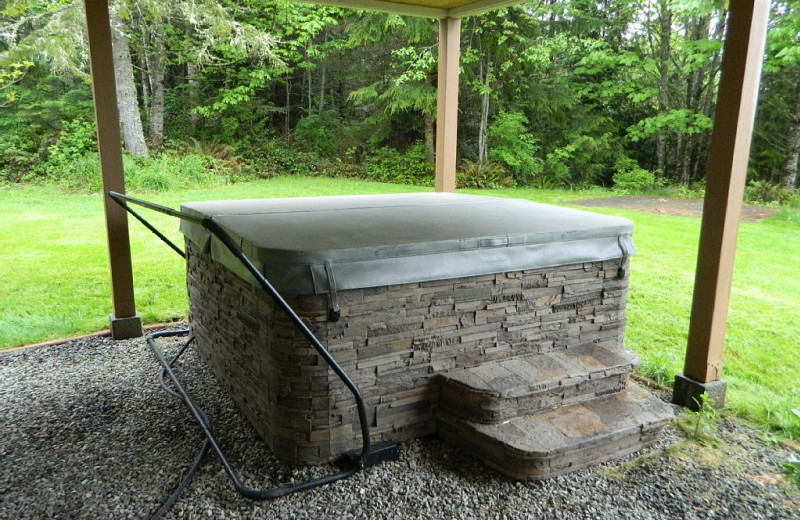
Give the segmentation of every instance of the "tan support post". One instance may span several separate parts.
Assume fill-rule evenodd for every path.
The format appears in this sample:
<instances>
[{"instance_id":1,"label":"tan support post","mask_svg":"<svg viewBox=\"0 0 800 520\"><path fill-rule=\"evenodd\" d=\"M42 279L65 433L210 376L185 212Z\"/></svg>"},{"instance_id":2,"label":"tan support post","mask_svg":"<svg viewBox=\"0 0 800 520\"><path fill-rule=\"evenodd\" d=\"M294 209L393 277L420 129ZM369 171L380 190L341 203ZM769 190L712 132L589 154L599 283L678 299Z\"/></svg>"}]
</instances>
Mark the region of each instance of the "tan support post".
<instances>
[{"instance_id":1,"label":"tan support post","mask_svg":"<svg viewBox=\"0 0 800 520\"><path fill-rule=\"evenodd\" d=\"M439 20L438 87L437 100L436 161L435 191L440 192L455 192L455 179L457 144L458 104L458 96L461 20L457 18L447 18Z\"/></svg>"},{"instance_id":2,"label":"tan support post","mask_svg":"<svg viewBox=\"0 0 800 520\"><path fill-rule=\"evenodd\" d=\"M118 111L108 4L107 0L84 0L85 4L98 141L104 193L110 190L124 193L124 178L119 118ZM113 313L110 317L112 335L116 340L142 336L141 320L135 310L132 269L127 216L125 211L104 194L104 200L112 295Z\"/></svg>"},{"instance_id":3,"label":"tan support post","mask_svg":"<svg viewBox=\"0 0 800 520\"><path fill-rule=\"evenodd\" d=\"M720 83L707 169L707 181L689 334L683 375L677 376L674 397L675 401L688 406L693 404L691 400L705 391L721 405L724 398L724 383L720 380L722 372L722 353L734 263L735 248L742 206L749 152L754 121L769 9L769 0L735 0L730 3L728 26L724 47ZM721 392L709 392L709 383L720 382Z\"/></svg>"}]
</instances>

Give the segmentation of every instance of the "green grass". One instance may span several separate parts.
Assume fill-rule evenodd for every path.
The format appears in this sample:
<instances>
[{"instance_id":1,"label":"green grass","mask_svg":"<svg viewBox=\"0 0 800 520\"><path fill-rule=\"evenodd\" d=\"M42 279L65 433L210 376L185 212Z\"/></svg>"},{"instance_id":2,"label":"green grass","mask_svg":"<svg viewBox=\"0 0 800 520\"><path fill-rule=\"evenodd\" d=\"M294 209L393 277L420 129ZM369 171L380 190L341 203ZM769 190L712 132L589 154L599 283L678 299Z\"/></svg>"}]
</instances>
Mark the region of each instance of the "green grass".
<instances>
[{"instance_id":1,"label":"green grass","mask_svg":"<svg viewBox=\"0 0 800 520\"><path fill-rule=\"evenodd\" d=\"M0 188L0 349L107 328L110 300L101 197L94 195L65 195L51 187ZM727 405L736 412L800 440L800 421L790 410L800 408L800 281L796 262L800 255L800 209L787 207L770 220L741 224L725 346L724 379L729 382ZM598 207L595 211L634 219L637 255L633 258L626 344L642 357L641 372L669 384L682 367L691 302L700 220L692 217L675 217ZM137 307L146 324L186 317L184 266L181 259L133 220L131 228ZM236 184L211 189L147 195L143 197L174 207L185 201L198 200L430 191L424 188L339 179L286 177L265 181ZM605 191L574 192L553 190L509 189L489 191L465 190L466 192L558 203L609 195ZM180 241L176 220L156 214L152 219L173 238Z\"/></svg>"},{"instance_id":2,"label":"green grass","mask_svg":"<svg viewBox=\"0 0 800 520\"><path fill-rule=\"evenodd\" d=\"M800 438L800 420L790 412L800 404L800 278L797 274L796 260L800 255L800 223L771 219L755 223L742 223L740 228L725 343L723 377L728 383L727 406L735 412L782 431L794 439ZM682 372L689 322L700 222L698 218L661 216L631 211L596 210L630 218L635 222L637 254L632 261L626 345L642 357L641 372L670 384L675 373Z\"/></svg>"},{"instance_id":3,"label":"green grass","mask_svg":"<svg viewBox=\"0 0 800 520\"><path fill-rule=\"evenodd\" d=\"M110 309L110 291L102 199L99 195L63 194L54 186L0 188L0 349L86 333L107 328ZM146 324L187 317L184 262L136 221L131 220L130 228L137 310ZM405 186L322 178L285 177L266 182L250 182L203 190L148 194L143 197L175 208L185 201L197 200L381 193L427 190ZM148 211L147 217L175 241L182 244L176 219Z\"/></svg>"}]
</instances>

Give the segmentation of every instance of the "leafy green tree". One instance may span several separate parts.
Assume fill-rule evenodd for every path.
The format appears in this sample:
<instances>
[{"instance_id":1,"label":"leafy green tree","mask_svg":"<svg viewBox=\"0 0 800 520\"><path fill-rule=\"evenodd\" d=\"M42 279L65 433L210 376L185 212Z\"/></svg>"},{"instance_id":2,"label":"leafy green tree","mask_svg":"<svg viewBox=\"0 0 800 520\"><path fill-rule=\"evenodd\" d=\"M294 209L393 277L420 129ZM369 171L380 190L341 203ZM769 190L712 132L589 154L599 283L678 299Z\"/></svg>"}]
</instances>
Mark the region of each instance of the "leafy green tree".
<instances>
[{"instance_id":1,"label":"leafy green tree","mask_svg":"<svg viewBox=\"0 0 800 520\"><path fill-rule=\"evenodd\" d=\"M727 12L718 2L702 0L660 0L657 5L643 4L640 28L630 39L631 50L637 57L636 66L639 71L631 76L641 87L635 96L631 96L632 107L640 117L628 128L628 137L640 147L638 154L643 164L657 171L660 177L675 180L685 185L702 177L709 143L712 120L717 91L722 42ZM655 155L649 154L654 141Z\"/></svg>"},{"instance_id":2,"label":"leafy green tree","mask_svg":"<svg viewBox=\"0 0 800 520\"><path fill-rule=\"evenodd\" d=\"M756 169L751 177L778 183L788 189L794 189L797 184L797 172L800 155L800 32L800 3L796 0L773 2L771 24L767 39L767 57L764 67L764 77L752 155Z\"/></svg>"},{"instance_id":3,"label":"leafy green tree","mask_svg":"<svg viewBox=\"0 0 800 520\"><path fill-rule=\"evenodd\" d=\"M16 4L10 25L3 31L13 36L7 42L8 47L0 56L0 63L22 59L41 64L53 75L73 77L88 91L90 78L86 42L85 19L82 2L73 0L52 2L26 2ZM124 28L119 21L118 6L114 5L111 10L112 26L112 39L115 55L115 76L117 81L120 118L125 146L131 153L143 156L147 155L133 81L133 68Z\"/></svg>"},{"instance_id":4,"label":"leafy green tree","mask_svg":"<svg viewBox=\"0 0 800 520\"><path fill-rule=\"evenodd\" d=\"M17 91L13 90L13 86L21 81L29 69L33 67L33 63L29 61L24 61L20 62L12 62L5 66L0 67L0 92L3 92L2 99L0 102L0 108L4 108L17 101L18 97Z\"/></svg>"},{"instance_id":5,"label":"leafy green tree","mask_svg":"<svg viewBox=\"0 0 800 520\"><path fill-rule=\"evenodd\" d=\"M389 178L395 165L411 160L419 172L408 179L426 183L435 147L437 30L435 21L276 0L184 0L168 3L146 0L117 0L112 3L123 123L135 130L123 132L126 148L137 153L192 149L255 161L280 155L277 151L294 149L298 156L273 163L294 172L347 162L349 166L332 170ZM459 113L459 158L472 161L479 178L499 164L520 183L542 186L611 185L615 174L646 178L653 171L664 181L688 184L703 178L719 75L721 41L727 14L723 0L547 0L468 18L462 24L462 68ZM0 8L0 176L19 181L38 175L53 175L95 144L83 136L92 116L82 2L78 0L12 0ZM778 0L774 3L764 82L753 153L752 180L795 186L800 146L800 53L797 49L798 0ZM148 146L136 151L136 127Z\"/></svg>"},{"instance_id":6,"label":"leafy green tree","mask_svg":"<svg viewBox=\"0 0 800 520\"><path fill-rule=\"evenodd\" d=\"M161 149L164 141L165 119L168 115L167 98L175 99L174 110L192 114L192 126L196 128L202 115L213 121L228 109L251 100L255 92L266 87L271 75L268 65L281 65L274 52L275 38L262 28L254 25L248 17L248 11L209 0L166 3L152 0L125 0L124 14L132 39L136 41L136 56L140 64L142 103L148 116L150 141L156 149ZM230 68L223 74L230 80L216 89L201 88L201 84L211 84L222 68ZM213 97L204 99L203 91L213 93ZM176 93L169 92L170 87L177 87ZM183 97L187 92L189 103L185 103Z\"/></svg>"},{"instance_id":7,"label":"leafy green tree","mask_svg":"<svg viewBox=\"0 0 800 520\"><path fill-rule=\"evenodd\" d=\"M524 114L513 112L509 113L501 111L495 118L489 128L488 134L492 142L492 146L489 157L492 161L505 165L518 181L524 184L530 184L531 180L541 174L543 166L534 137L528 132L528 121Z\"/></svg>"},{"instance_id":8,"label":"leafy green tree","mask_svg":"<svg viewBox=\"0 0 800 520\"><path fill-rule=\"evenodd\" d=\"M428 162L434 163L435 140L434 127L437 94L434 84L437 59L435 52L437 28L431 21L425 19L370 13L364 13L348 26L348 48L353 49L366 47L385 59L376 60L375 76L376 80L351 92L348 99L356 105L372 110L364 120L373 130L370 137L371 142L377 145L389 139L393 133L393 126L400 116L411 116L412 127L421 132L425 146L425 154ZM422 128L414 121L422 120Z\"/></svg>"}]
</instances>

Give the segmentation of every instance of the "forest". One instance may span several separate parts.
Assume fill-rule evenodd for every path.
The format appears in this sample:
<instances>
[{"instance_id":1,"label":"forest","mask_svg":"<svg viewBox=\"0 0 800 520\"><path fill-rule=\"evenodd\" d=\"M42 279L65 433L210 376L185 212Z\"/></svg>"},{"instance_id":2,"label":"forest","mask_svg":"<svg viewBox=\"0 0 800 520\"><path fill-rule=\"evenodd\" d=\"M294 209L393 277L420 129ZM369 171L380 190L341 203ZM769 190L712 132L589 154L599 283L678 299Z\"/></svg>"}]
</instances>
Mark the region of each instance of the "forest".
<instances>
[{"instance_id":1,"label":"forest","mask_svg":"<svg viewBox=\"0 0 800 520\"><path fill-rule=\"evenodd\" d=\"M437 21L275 0L116 0L110 5L116 74L128 182L135 188L157 190L292 174L322 175L432 185L436 109ZM459 116L458 184L467 187L533 186L542 188L603 186L632 192L667 186L686 193L702 192L719 75L728 3L718 0L541 0L462 20ZM0 3L0 183L55 182L77 191L100 190L83 2L79 0L11 0ZM759 202L785 201L795 196L800 148L800 0L773 1L748 179L748 198Z\"/></svg>"}]
</instances>

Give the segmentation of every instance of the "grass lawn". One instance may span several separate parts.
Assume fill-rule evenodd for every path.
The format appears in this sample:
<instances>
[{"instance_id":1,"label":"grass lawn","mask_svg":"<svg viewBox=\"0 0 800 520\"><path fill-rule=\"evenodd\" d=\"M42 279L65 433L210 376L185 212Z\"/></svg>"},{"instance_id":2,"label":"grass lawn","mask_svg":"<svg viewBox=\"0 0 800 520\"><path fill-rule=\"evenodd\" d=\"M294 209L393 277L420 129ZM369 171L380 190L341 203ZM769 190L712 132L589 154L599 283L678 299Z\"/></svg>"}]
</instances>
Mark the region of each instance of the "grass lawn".
<instances>
[{"instance_id":1,"label":"grass lawn","mask_svg":"<svg viewBox=\"0 0 800 520\"><path fill-rule=\"evenodd\" d=\"M111 305L101 197L97 195L63 195L55 187L0 187L0 349L105 329ZM729 383L727 405L738 413L800 440L800 420L791 411L800 407L800 277L797 273L797 260L800 256L800 211L787 209L767 221L741 224L725 349L724 378ZM631 285L628 307L627 345L642 357L640 372L668 383L682 368L690 308L700 221L696 218L667 216L603 208L596 211L634 219L637 254L632 260ZM187 310L183 261L134 220L131 228L137 308L146 323L185 318ZM147 195L143 198L176 207L183 201L198 200L430 191L424 188L337 179L288 177L266 181L236 184L214 189ZM605 193L506 189L468 192L555 203L601 196ZM153 222L181 242L175 219L153 214Z\"/></svg>"}]
</instances>

